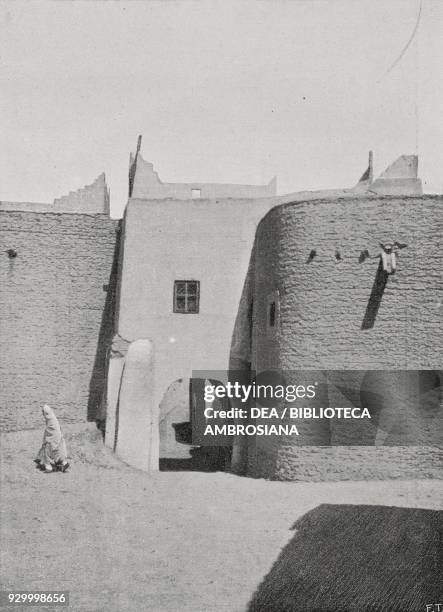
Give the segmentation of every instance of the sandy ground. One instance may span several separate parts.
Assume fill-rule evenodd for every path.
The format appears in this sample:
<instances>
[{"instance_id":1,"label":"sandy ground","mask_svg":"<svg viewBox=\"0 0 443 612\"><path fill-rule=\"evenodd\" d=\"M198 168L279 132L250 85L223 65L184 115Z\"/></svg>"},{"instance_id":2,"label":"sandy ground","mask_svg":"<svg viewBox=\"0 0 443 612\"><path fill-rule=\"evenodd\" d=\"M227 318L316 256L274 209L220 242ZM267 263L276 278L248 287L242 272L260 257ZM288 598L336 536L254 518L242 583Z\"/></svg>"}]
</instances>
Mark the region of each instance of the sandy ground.
<instances>
[{"instance_id":1,"label":"sandy ground","mask_svg":"<svg viewBox=\"0 0 443 612\"><path fill-rule=\"evenodd\" d=\"M73 461L69 473L44 474L34 468L33 459L41 443L42 431L33 430L4 434L1 440L1 589L69 590L71 610L123 612L148 610L152 612L190 612L245 611L259 585L271 569L282 549L294 537L293 524L304 515L321 504L363 504L430 509L442 508L443 496L441 482L435 480L320 483L287 483L248 479L224 473L164 472L148 475L121 464L101 445L99 433L91 426L71 426L66 433Z\"/></svg>"}]
</instances>

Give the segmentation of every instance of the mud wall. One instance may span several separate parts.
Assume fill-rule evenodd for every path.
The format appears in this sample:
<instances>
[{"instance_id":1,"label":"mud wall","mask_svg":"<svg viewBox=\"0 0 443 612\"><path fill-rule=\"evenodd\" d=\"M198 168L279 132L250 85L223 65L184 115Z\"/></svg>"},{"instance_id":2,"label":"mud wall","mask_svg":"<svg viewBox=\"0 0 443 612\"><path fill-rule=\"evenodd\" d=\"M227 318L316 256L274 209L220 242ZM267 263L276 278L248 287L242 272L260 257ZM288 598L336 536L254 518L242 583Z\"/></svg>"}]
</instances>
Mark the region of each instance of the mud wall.
<instances>
[{"instance_id":1,"label":"mud wall","mask_svg":"<svg viewBox=\"0 0 443 612\"><path fill-rule=\"evenodd\" d=\"M108 215L59 214L16 211L0 211L0 272L1 276L0 303L1 322L0 327L1 350L0 361L0 404L1 424L4 429L22 429L41 425L40 407L45 402L49 403L65 421L81 421L94 418L98 415L105 370L105 351L112 335L112 323L114 287L113 268L116 253L118 222L109 219Z\"/></svg>"},{"instance_id":2,"label":"mud wall","mask_svg":"<svg viewBox=\"0 0 443 612\"><path fill-rule=\"evenodd\" d=\"M443 199L439 196L416 197L365 197L290 204L275 207L264 217L257 230L254 255L249 272L250 301L253 313L251 362L257 370L330 370L329 405L342 407L344 399L336 386L334 371L347 369L348 375L345 386L356 387L358 396L361 375L356 370L438 370L442 362L442 285L443 253L441 247ZM294 439L260 438L249 440L249 471L255 475L285 478L322 479L332 474L337 478L367 478L377 474L385 476L390 471L402 476L415 474L416 458L429 455L408 449L396 452L391 448L361 448L357 451L340 445L353 443L342 429L321 437L317 425L301 424L305 434ZM387 276L380 267L380 245L396 244L396 272ZM404 386L404 373L398 379L398 393L392 392L391 410L401 410L392 404L396 396L405 411L401 390ZM270 325L270 306L273 302L274 324ZM332 441L337 447L321 450L318 445L328 446ZM433 470L430 459L423 469ZM416 441L423 448L427 439L420 439ZM375 388L383 387L383 375L379 383ZM348 398L349 405L359 404L353 400ZM390 444L385 435L383 445ZM248 324L245 320L244 329L247 334Z\"/></svg>"}]
</instances>

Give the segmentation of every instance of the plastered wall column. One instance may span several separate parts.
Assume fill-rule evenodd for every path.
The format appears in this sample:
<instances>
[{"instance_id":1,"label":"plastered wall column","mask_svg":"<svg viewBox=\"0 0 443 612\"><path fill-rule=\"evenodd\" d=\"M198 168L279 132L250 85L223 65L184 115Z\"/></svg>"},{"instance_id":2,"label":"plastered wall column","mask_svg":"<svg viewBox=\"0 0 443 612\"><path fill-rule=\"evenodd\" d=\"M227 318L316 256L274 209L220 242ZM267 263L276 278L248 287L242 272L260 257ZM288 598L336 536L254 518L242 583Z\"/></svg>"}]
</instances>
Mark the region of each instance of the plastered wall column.
<instances>
[{"instance_id":1,"label":"plastered wall column","mask_svg":"<svg viewBox=\"0 0 443 612\"><path fill-rule=\"evenodd\" d=\"M118 423L116 450L117 455L124 461L130 465L146 471L158 471L158 453L159 421L158 408L154 402L154 351L152 341L145 339L140 339L131 343L126 356L122 377L116 419Z\"/></svg>"},{"instance_id":2,"label":"plastered wall column","mask_svg":"<svg viewBox=\"0 0 443 612\"><path fill-rule=\"evenodd\" d=\"M116 442L116 424L119 395L125 359L122 355L111 355L109 359L108 370L108 374L106 394L106 420L105 441L105 445L113 450Z\"/></svg>"},{"instance_id":3,"label":"plastered wall column","mask_svg":"<svg viewBox=\"0 0 443 612\"><path fill-rule=\"evenodd\" d=\"M112 342L112 345L109 351L107 367L107 376L105 393L103 398L106 407L105 424L105 445L115 451L116 440L116 432L118 428L118 416L117 414L120 390L122 382L122 377L125 359L130 343L119 336L115 335Z\"/></svg>"}]
</instances>

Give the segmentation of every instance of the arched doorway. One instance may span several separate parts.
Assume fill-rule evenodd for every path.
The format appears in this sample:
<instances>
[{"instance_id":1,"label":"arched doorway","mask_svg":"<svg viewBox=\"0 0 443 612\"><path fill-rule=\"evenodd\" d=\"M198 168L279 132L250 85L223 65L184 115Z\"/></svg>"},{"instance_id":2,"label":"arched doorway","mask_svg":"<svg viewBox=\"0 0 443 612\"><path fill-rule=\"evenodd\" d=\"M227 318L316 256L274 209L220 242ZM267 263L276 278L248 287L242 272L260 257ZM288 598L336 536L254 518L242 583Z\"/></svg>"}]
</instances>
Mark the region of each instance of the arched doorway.
<instances>
[{"instance_id":1,"label":"arched doorway","mask_svg":"<svg viewBox=\"0 0 443 612\"><path fill-rule=\"evenodd\" d=\"M203 397L201 390L205 383L205 379L193 378L180 378L171 383L164 394L160 404L159 425L159 471L198 471L209 472L225 470L229 461L230 453L225 447L202 445L200 436L195 436L196 431L201 431L203 410L199 403Z\"/></svg>"}]
</instances>

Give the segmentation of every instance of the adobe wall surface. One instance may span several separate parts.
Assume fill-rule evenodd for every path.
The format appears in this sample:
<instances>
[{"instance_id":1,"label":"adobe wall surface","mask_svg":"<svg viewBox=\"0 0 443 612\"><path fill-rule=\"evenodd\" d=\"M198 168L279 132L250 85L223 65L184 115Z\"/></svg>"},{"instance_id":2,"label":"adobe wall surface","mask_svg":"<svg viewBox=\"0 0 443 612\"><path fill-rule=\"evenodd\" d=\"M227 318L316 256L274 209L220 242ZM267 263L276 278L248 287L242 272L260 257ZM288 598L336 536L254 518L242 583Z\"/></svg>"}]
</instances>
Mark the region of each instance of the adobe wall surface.
<instances>
[{"instance_id":1,"label":"adobe wall surface","mask_svg":"<svg viewBox=\"0 0 443 612\"><path fill-rule=\"evenodd\" d=\"M56 212L66 212L90 214L102 213L109 215L110 208L109 193L106 183L105 175L103 172L93 183L82 188L72 191L68 194L55 199L53 205Z\"/></svg>"},{"instance_id":2,"label":"adobe wall surface","mask_svg":"<svg viewBox=\"0 0 443 612\"><path fill-rule=\"evenodd\" d=\"M32 212L46 212L61 213L84 214L105 214L109 215L110 207L109 191L106 184L105 174L101 173L94 182L81 188L55 199L52 203L20 202L0 201L0 210Z\"/></svg>"},{"instance_id":3,"label":"adobe wall surface","mask_svg":"<svg viewBox=\"0 0 443 612\"><path fill-rule=\"evenodd\" d=\"M136 160L136 171L134 174L133 184L131 193L133 198L159 199L164 198L187 200L192 197L192 190L200 190L200 198L206 199L209 198L254 198L275 196L276 192L276 179L274 178L266 185L231 184L213 183L168 183L161 181L157 173L153 168L153 164L145 161L139 153ZM134 163L133 158L130 162Z\"/></svg>"},{"instance_id":4,"label":"adobe wall surface","mask_svg":"<svg viewBox=\"0 0 443 612\"><path fill-rule=\"evenodd\" d=\"M350 370L344 383L360 392L362 376L357 370L440 370L443 359L442 306L442 284L443 254L441 246L443 198L439 196L405 197L360 197L354 199L317 201L284 205L273 208L259 224L244 297L243 323L237 321L238 331L247 337L249 325L245 315L249 302L253 301L252 366L258 370L329 370L329 406L358 405L359 401L349 397L346 404L335 386L340 377L336 370ZM330 445L331 439L318 423L301 423L302 436L286 439L266 437L248 441L249 474L287 479L364 478L396 474L403 477L417 475L418 457L429 456L428 463L422 461L418 472L435 471L436 461L424 447L436 442L432 430L442 425L440 418L425 428L430 438L416 437L419 448L358 447L358 440L339 436L335 429L334 449L303 445ZM399 372L388 400L396 416L413 410L403 392L408 380ZM397 252L397 271L386 277L380 276L380 245L396 242L403 246ZM277 326L269 327L269 301L278 296ZM384 375L372 381L374 389L386 390ZM245 352L248 342L236 343ZM387 444L399 444L398 440L391 437ZM420 430L415 423L412 429L414 436Z\"/></svg>"},{"instance_id":5,"label":"adobe wall surface","mask_svg":"<svg viewBox=\"0 0 443 612\"><path fill-rule=\"evenodd\" d=\"M443 255L441 240L443 225L443 197L424 196L415 198L365 198L283 205L270 211L259 225L256 238L254 344L257 367L262 369L274 363L278 352L282 368L332 369L431 369L440 367L443 355L443 337L441 332ZM379 266L380 245L395 242L406 246L397 252L397 271L388 277L378 308L367 315L367 310ZM272 336L266 333L266 296L275 290L279 290L281 323L278 335ZM374 326L361 329L365 320ZM361 253L367 250L369 255L362 261ZM312 249L317 253L309 260Z\"/></svg>"},{"instance_id":6,"label":"adobe wall surface","mask_svg":"<svg viewBox=\"0 0 443 612\"><path fill-rule=\"evenodd\" d=\"M105 370L105 347L112 334L113 289L111 275L116 247L118 222L110 220L107 215L87 215L0 211L0 252L1 280L0 301L1 317L0 334L2 349L0 359L0 397L1 427L8 429L18 429L42 426L41 407L45 402L54 407L58 416L67 421L84 421L87 417L94 418L100 401ZM6 249L16 249L16 258L9 258Z\"/></svg>"},{"instance_id":7,"label":"adobe wall surface","mask_svg":"<svg viewBox=\"0 0 443 612\"><path fill-rule=\"evenodd\" d=\"M421 181L418 177L418 156L414 155L402 155L386 168L381 174L370 186L371 190L379 194L390 195L422 195L422 185Z\"/></svg>"},{"instance_id":8,"label":"adobe wall surface","mask_svg":"<svg viewBox=\"0 0 443 612\"><path fill-rule=\"evenodd\" d=\"M192 370L227 370L232 332L256 228L259 221L273 204L272 200L217 201L213 200L180 201L174 200L151 201L131 199L126 209L122 243L122 258L119 293L117 333L128 342L145 337L152 342L155 362L155 405L168 409L165 393L174 380L191 378ZM173 312L173 294L174 280L200 280L200 312L196 314L179 314ZM184 399L188 401L188 390L184 384Z\"/></svg>"}]
</instances>

